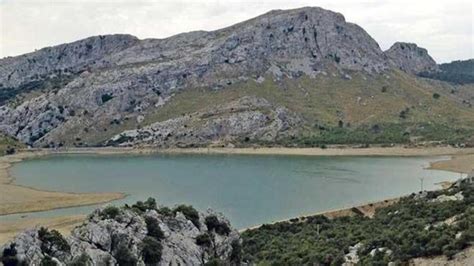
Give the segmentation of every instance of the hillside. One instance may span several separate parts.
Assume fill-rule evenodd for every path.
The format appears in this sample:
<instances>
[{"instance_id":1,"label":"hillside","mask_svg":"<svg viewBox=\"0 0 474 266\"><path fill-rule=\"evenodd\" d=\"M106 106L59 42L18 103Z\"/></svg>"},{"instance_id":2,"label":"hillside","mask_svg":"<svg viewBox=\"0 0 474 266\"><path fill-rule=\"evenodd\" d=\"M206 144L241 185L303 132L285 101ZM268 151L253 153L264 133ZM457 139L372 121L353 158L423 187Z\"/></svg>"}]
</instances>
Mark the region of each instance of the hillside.
<instances>
[{"instance_id":1,"label":"hillside","mask_svg":"<svg viewBox=\"0 0 474 266\"><path fill-rule=\"evenodd\" d=\"M0 131L29 145L43 147L120 145L124 146L185 147L219 145L265 145L314 146L338 143L360 144L381 143L411 143L440 142L454 144L472 145L474 132L474 112L471 93L451 93L464 90L457 85L416 78L415 73L437 71L438 67L426 50L413 44L397 43L387 51L382 51L376 41L360 27L346 21L341 14L313 7L290 10L277 10L227 28L210 32L199 31L181 34L164 39L149 39L141 40L129 35L113 35L92 37L75 42L42 49L25 55L0 59Z\"/></svg>"},{"instance_id":2,"label":"hillside","mask_svg":"<svg viewBox=\"0 0 474 266\"><path fill-rule=\"evenodd\" d=\"M439 71L433 72L425 71L421 71L420 76L435 79L449 82L457 84L470 84L474 83L474 58L469 60L459 61L454 61L450 63L446 63L439 65Z\"/></svg>"},{"instance_id":3,"label":"hillside","mask_svg":"<svg viewBox=\"0 0 474 266\"><path fill-rule=\"evenodd\" d=\"M365 217L359 209L353 208L353 213L349 216L330 218L323 215L296 218L286 222L281 222L246 231L242 233L244 261L265 265L269 264L300 265L342 265L345 261L351 265L388 265L393 262L397 265L406 265L415 258L426 257L415 260L415 265L434 265L437 260L442 265L470 265L474 255L472 248L474 241L474 226L473 189L472 185L465 185L440 191L417 193L400 199L400 201L389 206L378 209L373 217Z\"/></svg>"}]
</instances>

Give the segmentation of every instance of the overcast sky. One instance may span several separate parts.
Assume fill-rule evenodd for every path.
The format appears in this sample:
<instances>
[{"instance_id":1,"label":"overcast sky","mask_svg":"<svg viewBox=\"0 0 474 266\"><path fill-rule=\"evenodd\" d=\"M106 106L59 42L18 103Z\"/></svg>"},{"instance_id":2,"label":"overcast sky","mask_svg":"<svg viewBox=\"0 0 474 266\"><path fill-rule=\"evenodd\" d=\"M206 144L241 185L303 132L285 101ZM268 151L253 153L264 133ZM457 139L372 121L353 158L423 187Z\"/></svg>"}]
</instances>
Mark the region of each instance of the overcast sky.
<instances>
[{"instance_id":1,"label":"overcast sky","mask_svg":"<svg viewBox=\"0 0 474 266\"><path fill-rule=\"evenodd\" d=\"M93 35L119 33L128 33L141 38L161 38L184 32L196 30L215 30L248 19L274 9L285 9L306 6L318 6L342 13L348 22L353 22L363 27L380 45L383 50L387 49L396 41L414 42L427 49L438 63L461 59L473 58L474 37L473 33L474 21L474 8L472 0L357 0L350 1L346 0L224 0L116 0L0 0L0 58L30 52L43 47L73 41Z\"/></svg>"}]
</instances>

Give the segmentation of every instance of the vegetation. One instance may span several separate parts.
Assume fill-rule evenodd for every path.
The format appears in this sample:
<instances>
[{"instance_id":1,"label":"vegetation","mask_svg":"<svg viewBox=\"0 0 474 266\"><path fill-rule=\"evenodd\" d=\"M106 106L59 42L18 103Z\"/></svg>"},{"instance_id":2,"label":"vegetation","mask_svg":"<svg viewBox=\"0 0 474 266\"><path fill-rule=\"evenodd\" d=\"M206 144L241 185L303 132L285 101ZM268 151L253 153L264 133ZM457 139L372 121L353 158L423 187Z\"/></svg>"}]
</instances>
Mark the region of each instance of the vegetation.
<instances>
[{"instance_id":1,"label":"vegetation","mask_svg":"<svg viewBox=\"0 0 474 266\"><path fill-rule=\"evenodd\" d=\"M102 210L100 214L101 218L104 219L114 219L120 214L120 210L118 207L114 206L108 206Z\"/></svg>"},{"instance_id":2,"label":"vegetation","mask_svg":"<svg viewBox=\"0 0 474 266\"><path fill-rule=\"evenodd\" d=\"M415 194L401 199L398 203L378 210L373 218L358 216L329 219L324 216L315 216L307 217L301 221L287 222L282 222L270 225L265 225L257 229L247 231L242 234L243 240L243 260L255 263L297 265L307 264L338 265L344 261L344 254L349 253L349 248L361 242L362 246L358 251L361 265L385 265L389 262L405 262L412 258L426 256L444 255L451 257L474 242L474 190L472 186L464 185L460 188L455 188L448 190L428 193L425 198ZM452 195L460 192L464 195L464 200L443 202L432 200L441 194ZM447 222L450 218L455 220L454 224Z\"/></svg>"},{"instance_id":3,"label":"vegetation","mask_svg":"<svg viewBox=\"0 0 474 266\"><path fill-rule=\"evenodd\" d=\"M469 60L461 61L454 61L450 63L440 64L440 72L430 73L424 72L419 74L420 76L428 78L441 80L459 84L463 84L474 83L474 58Z\"/></svg>"},{"instance_id":4,"label":"vegetation","mask_svg":"<svg viewBox=\"0 0 474 266\"><path fill-rule=\"evenodd\" d=\"M230 232L231 231L228 225L224 222L220 222L216 216L214 215L210 215L205 218L205 223L207 227L208 231L215 231L217 234L222 235L228 235Z\"/></svg>"},{"instance_id":5,"label":"vegetation","mask_svg":"<svg viewBox=\"0 0 474 266\"><path fill-rule=\"evenodd\" d=\"M22 144L17 140L13 138L0 134L0 156L13 154L18 150L16 149L22 148L25 146Z\"/></svg>"},{"instance_id":6,"label":"vegetation","mask_svg":"<svg viewBox=\"0 0 474 266\"><path fill-rule=\"evenodd\" d=\"M33 93L44 93L50 91L56 91L67 84L73 79L74 75L70 75L66 74L58 73L58 75L54 77L37 77L29 82L14 88L4 87L0 84L0 105L3 105L16 99L20 102L23 100L19 98L24 98L26 94Z\"/></svg>"},{"instance_id":7,"label":"vegetation","mask_svg":"<svg viewBox=\"0 0 474 266\"><path fill-rule=\"evenodd\" d=\"M210 235L207 233L203 233L205 234L198 235L196 238L196 244L200 246L209 247L211 247L212 243L212 239Z\"/></svg>"},{"instance_id":8,"label":"vegetation","mask_svg":"<svg viewBox=\"0 0 474 266\"><path fill-rule=\"evenodd\" d=\"M162 252L162 246L160 242L155 238L150 236L146 236L143 240L141 244L142 246L142 256L143 260L146 264L147 265L154 265L160 261L161 260Z\"/></svg>"},{"instance_id":9,"label":"vegetation","mask_svg":"<svg viewBox=\"0 0 474 266\"><path fill-rule=\"evenodd\" d=\"M159 241L163 239L164 238L164 234L160 227L159 226L158 222L155 218L148 216L144 218L146 223L148 233L146 234L149 236L154 238Z\"/></svg>"},{"instance_id":10,"label":"vegetation","mask_svg":"<svg viewBox=\"0 0 474 266\"><path fill-rule=\"evenodd\" d=\"M64 238L58 231L54 230L48 230L47 228L41 227L38 231L38 238L42 241L41 245L41 249L43 253L47 254L51 254L55 251L62 251L67 252L70 250L70 246Z\"/></svg>"},{"instance_id":11,"label":"vegetation","mask_svg":"<svg viewBox=\"0 0 474 266\"><path fill-rule=\"evenodd\" d=\"M196 209L189 205L180 205L174 209L173 212L174 213L180 212L189 220L198 228L200 228L199 215L199 214Z\"/></svg>"},{"instance_id":12,"label":"vegetation","mask_svg":"<svg viewBox=\"0 0 474 266\"><path fill-rule=\"evenodd\" d=\"M1 262L2 262L4 266L15 266L19 265L19 262L17 258L16 257L17 254L16 245L17 244L13 243L8 247L3 250L2 258Z\"/></svg>"},{"instance_id":13,"label":"vegetation","mask_svg":"<svg viewBox=\"0 0 474 266\"><path fill-rule=\"evenodd\" d=\"M138 260L133 255L130 251L128 247L124 245L120 245L114 255L114 257L116 260L118 265L134 266L137 265Z\"/></svg>"}]
</instances>

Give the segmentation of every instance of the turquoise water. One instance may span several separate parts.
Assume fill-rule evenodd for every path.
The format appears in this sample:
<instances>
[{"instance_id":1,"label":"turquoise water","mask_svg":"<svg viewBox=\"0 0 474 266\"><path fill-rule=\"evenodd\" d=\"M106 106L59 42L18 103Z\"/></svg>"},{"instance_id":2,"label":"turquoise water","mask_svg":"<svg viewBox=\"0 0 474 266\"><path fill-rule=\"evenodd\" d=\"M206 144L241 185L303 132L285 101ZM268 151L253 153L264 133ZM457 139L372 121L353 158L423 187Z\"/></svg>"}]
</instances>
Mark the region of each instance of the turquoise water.
<instances>
[{"instance_id":1,"label":"turquoise water","mask_svg":"<svg viewBox=\"0 0 474 266\"><path fill-rule=\"evenodd\" d=\"M129 194L127 198L115 202L115 204L131 203L152 196L161 204L171 206L181 203L190 204L201 210L212 208L225 214L237 228L241 228L296 216L404 195L420 189L420 177L424 177L424 189L438 189L437 182L456 179L459 175L443 171L423 170L430 162L441 158L405 157L343 157L228 155L163 155L129 156L59 155L24 161L13 166L12 173L16 178L16 183L43 189L74 192L90 192L119 191ZM79 207L28 214L29 217L88 213L97 206Z\"/></svg>"}]
</instances>

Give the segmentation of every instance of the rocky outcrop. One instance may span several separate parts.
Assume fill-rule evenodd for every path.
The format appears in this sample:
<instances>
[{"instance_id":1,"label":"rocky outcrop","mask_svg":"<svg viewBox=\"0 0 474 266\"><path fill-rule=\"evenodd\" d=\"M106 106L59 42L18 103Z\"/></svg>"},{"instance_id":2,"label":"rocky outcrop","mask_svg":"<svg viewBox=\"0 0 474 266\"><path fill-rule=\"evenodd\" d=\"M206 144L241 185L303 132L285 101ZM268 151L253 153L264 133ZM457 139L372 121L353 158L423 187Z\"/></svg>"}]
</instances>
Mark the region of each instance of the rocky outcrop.
<instances>
[{"instance_id":1,"label":"rocky outcrop","mask_svg":"<svg viewBox=\"0 0 474 266\"><path fill-rule=\"evenodd\" d=\"M145 205L148 201L143 204L123 208L107 207L94 211L82 225L75 228L69 236L65 238L55 231L42 228L31 229L20 234L12 241L2 246L3 255L2 262L14 261L28 265L39 265L43 262L56 262L57 266L73 263L77 265L201 265L214 259L226 264L238 264L240 260L240 238L238 232L231 228L228 220L221 215L209 210L205 213L197 213L192 207L186 206L179 207L173 211L166 208L159 209Z\"/></svg>"},{"instance_id":2,"label":"rocky outcrop","mask_svg":"<svg viewBox=\"0 0 474 266\"><path fill-rule=\"evenodd\" d=\"M171 146L186 147L215 144L219 143L223 145L235 142L246 142L263 141L272 142L279 138L290 137L302 124L302 119L291 113L285 108L272 106L269 102L263 99L252 97L244 97L223 106L218 106L207 111L188 114L177 118L155 123L140 129L125 131L115 136L109 140L108 145L131 146L148 146L167 147Z\"/></svg>"},{"instance_id":3,"label":"rocky outcrop","mask_svg":"<svg viewBox=\"0 0 474 266\"><path fill-rule=\"evenodd\" d=\"M439 70L438 66L431 56L428 53L426 49L419 47L413 43L408 43L398 42L393 44L391 48L384 52L387 56L393 63L396 66L401 70L413 74L418 74L423 72L427 73L431 73L435 72Z\"/></svg>"},{"instance_id":4,"label":"rocky outcrop","mask_svg":"<svg viewBox=\"0 0 474 266\"><path fill-rule=\"evenodd\" d=\"M208 90L220 90L238 86L248 81L256 81L259 85L265 77L278 81L306 76L314 78L318 75L339 75L350 77L346 72L356 71L369 75L376 75L397 66L409 72L419 72L429 67L425 50L408 46L404 49L399 45L385 53L380 49L378 44L360 27L346 21L341 14L315 7L308 7L291 10L277 10L227 28L210 32L200 31L181 34L164 39L152 39L140 40L130 35L114 35L93 37L72 43L47 48L25 55L0 59L0 106L0 127L0 131L34 146L60 146L66 138L82 143L75 135L78 131L87 130L101 138L94 145L119 133L109 128L121 120L140 121L148 114L157 112L178 93L195 88L204 88ZM223 121L249 119L248 124L261 120L262 114L252 113L242 114L238 117L222 119ZM137 129L138 124L128 123L121 131ZM28 93L39 90L43 91L40 95ZM208 137L205 133L199 137L203 139ZM216 140L207 138L205 143Z\"/></svg>"}]
</instances>

